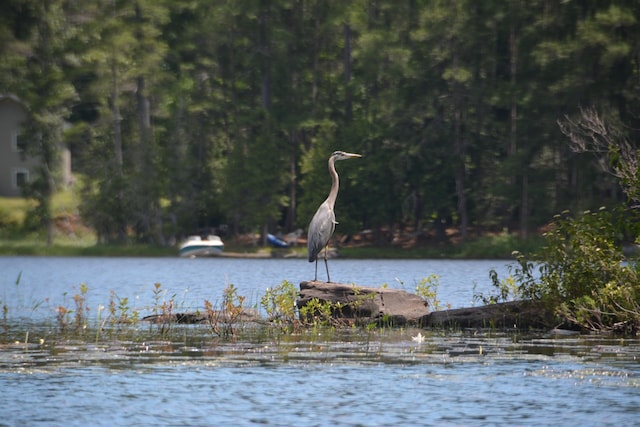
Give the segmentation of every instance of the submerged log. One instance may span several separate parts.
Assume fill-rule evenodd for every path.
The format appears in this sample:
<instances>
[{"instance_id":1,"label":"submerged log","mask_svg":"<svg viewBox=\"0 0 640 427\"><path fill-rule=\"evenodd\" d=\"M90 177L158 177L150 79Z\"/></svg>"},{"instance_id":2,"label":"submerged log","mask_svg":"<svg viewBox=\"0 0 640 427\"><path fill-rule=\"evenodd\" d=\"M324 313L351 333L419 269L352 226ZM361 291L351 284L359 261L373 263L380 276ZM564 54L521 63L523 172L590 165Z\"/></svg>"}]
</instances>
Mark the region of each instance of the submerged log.
<instances>
[{"instance_id":1,"label":"submerged log","mask_svg":"<svg viewBox=\"0 0 640 427\"><path fill-rule=\"evenodd\" d=\"M418 296L399 289L377 288L363 287L354 285L313 281L300 283L300 295L296 302L298 309L304 307L315 298L321 304L329 302L332 309L332 317L352 323L366 323L373 322L393 325L420 324L421 319L425 318L430 312L427 302Z\"/></svg>"},{"instance_id":2,"label":"submerged log","mask_svg":"<svg viewBox=\"0 0 640 427\"><path fill-rule=\"evenodd\" d=\"M171 323L182 324L189 324L214 323L220 322L224 323L231 322L256 322L261 320L257 310L249 309L244 309L239 313L231 314L223 310L213 310L209 312L197 312L175 313L155 314L146 316L141 319L143 321L161 324Z\"/></svg>"},{"instance_id":3,"label":"submerged log","mask_svg":"<svg viewBox=\"0 0 640 427\"><path fill-rule=\"evenodd\" d=\"M454 309L432 312L421 321L424 326L460 328L471 328L482 329L486 328L509 329L547 329L552 326L554 318L553 313L541 303L530 301L512 301L475 307Z\"/></svg>"}]
</instances>

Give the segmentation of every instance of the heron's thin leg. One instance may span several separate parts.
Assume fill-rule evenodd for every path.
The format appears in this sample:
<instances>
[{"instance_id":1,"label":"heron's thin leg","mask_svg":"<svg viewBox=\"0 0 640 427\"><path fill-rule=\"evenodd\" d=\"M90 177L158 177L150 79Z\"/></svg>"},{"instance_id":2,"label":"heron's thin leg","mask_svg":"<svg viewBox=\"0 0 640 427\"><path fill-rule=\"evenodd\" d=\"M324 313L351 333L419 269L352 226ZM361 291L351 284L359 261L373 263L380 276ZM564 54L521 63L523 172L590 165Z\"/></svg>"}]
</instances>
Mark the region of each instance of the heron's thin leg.
<instances>
[{"instance_id":1,"label":"heron's thin leg","mask_svg":"<svg viewBox=\"0 0 640 427\"><path fill-rule=\"evenodd\" d=\"M325 246L324 255L324 259L327 275L327 282L329 283L331 282L329 274L328 264L327 257L327 250L328 246L329 245Z\"/></svg>"},{"instance_id":2,"label":"heron's thin leg","mask_svg":"<svg viewBox=\"0 0 640 427\"><path fill-rule=\"evenodd\" d=\"M314 281L317 281L317 266L318 260L316 256L315 265L315 276Z\"/></svg>"}]
</instances>

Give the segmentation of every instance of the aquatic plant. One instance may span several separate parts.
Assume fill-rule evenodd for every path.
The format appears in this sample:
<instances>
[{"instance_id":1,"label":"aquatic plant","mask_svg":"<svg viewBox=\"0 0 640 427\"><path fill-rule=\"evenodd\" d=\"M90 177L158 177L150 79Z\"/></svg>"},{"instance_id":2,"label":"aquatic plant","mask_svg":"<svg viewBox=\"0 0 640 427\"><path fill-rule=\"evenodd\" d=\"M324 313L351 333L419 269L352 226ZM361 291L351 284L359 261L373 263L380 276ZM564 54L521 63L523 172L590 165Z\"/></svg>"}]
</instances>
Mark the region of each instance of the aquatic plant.
<instances>
[{"instance_id":1,"label":"aquatic plant","mask_svg":"<svg viewBox=\"0 0 640 427\"><path fill-rule=\"evenodd\" d=\"M436 274L432 274L422 279L416 285L415 291L417 295L423 298L429 305L433 310L440 310L440 302L437 298L437 291L440 284L439 281L439 276Z\"/></svg>"},{"instance_id":2,"label":"aquatic plant","mask_svg":"<svg viewBox=\"0 0 640 427\"><path fill-rule=\"evenodd\" d=\"M220 309L216 309L209 300L205 300L205 311L207 322L212 333L222 337L227 337L236 336L241 319L241 317L244 313L244 303L246 298L238 294L237 288L232 283L223 290L223 297Z\"/></svg>"},{"instance_id":3,"label":"aquatic plant","mask_svg":"<svg viewBox=\"0 0 640 427\"><path fill-rule=\"evenodd\" d=\"M89 289L85 283L80 283L80 293L75 294L73 298L75 303L75 327L78 329L84 329L87 325L87 321L85 311L88 313L90 308L85 305L86 300L86 296L85 296Z\"/></svg>"},{"instance_id":4,"label":"aquatic plant","mask_svg":"<svg viewBox=\"0 0 640 427\"><path fill-rule=\"evenodd\" d=\"M61 305L57 307L56 312L56 318L59 329L62 331L66 330L69 320L68 322L69 311L66 307Z\"/></svg>"},{"instance_id":5,"label":"aquatic plant","mask_svg":"<svg viewBox=\"0 0 640 427\"><path fill-rule=\"evenodd\" d=\"M56 310L56 319L60 331L66 331L70 327L76 331L81 331L87 328L87 318L85 313L89 313L89 307L85 306L86 299L86 295L89 289L85 283L81 283L80 286L79 293L74 294L73 299L75 305L75 309L66 307L65 305L58 306ZM66 298L66 293L64 295Z\"/></svg>"},{"instance_id":6,"label":"aquatic plant","mask_svg":"<svg viewBox=\"0 0 640 427\"><path fill-rule=\"evenodd\" d=\"M260 301L261 306L265 311L267 315L267 320L282 330L292 330L298 324L297 317L296 300L298 296L298 291L295 286L291 282L284 280L281 284L273 288L267 288Z\"/></svg>"},{"instance_id":7,"label":"aquatic plant","mask_svg":"<svg viewBox=\"0 0 640 427\"><path fill-rule=\"evenodd\" d=\"M328 326L332 325L334 306L330 301L325 301L321 302L318 298L311 298L304 306L299 309L300 317L306 325L312 325L313 327Z\"/></svg>"},{"instance_id":8,"label":"aquatic plant","mask_svg":"<svg viewBox=\"0 0 640 427\"><path fill-rule=\"evenodd\" d=\"M361 288L353 284L352 288L355 299L344 304L337 302L332 305L333 311L332 309L333 316L338 318L333 322L344 323L343 317L353 317L356 321L356 323L360 323L363 312L367 304L375 299L376 295L375 293L367 292L362 292ZM367 313L365 321L370 318L371 313Z\"/></svg>"},{"instance_id":9,"label":"aquatic plant","mask_svg":"<svg viewBox=\"0 0 640 427\"><path fill-rule=\"evenodd\" d=\"M110 295L110 299L108 307L109 316L108 319L109 323L112 327L129 324L135 324L139 319L139 312L135 310L131 310L129 306L129 301L127 297L120 298L115 292L111 291Z\"/></svg>"},{"instance_id":10,"label":"aquatic plant","mask_svg":"<svg viewBox=\"0 0 640 427\"><path fill-rule=\"evenodd\" d=\"M154 285L153 295L153 299L154 303L153 310L154 314L158 314L158 308L160 304L160 300L164 291L161 288L161 283L157 282Z\"/></svg>"},{"instance_id":11,"label":"aquatic plant","mask_svg":"<svg viewBox=\"0 0 640 427\"><path fill-rule=\"evenodd\" d=\"M8 328L8 315L9 309L6 303L3 303L2 305L3 319L3 323L2 321L3 327L3 329L6 331ZM2 302L1 300L0 303Z\"/></svg>"},{"instance_id":12,"label":"aquatic plant","mask_svg":"<svg viewBox=\"0 0 640 427\"><path fill-rule=\"evenodd\" d=\"M154 322L151 324L155 324L162 337L169 333L174 323L174 312L173 314L175 294L173 294L169 300L162 300L162 296L167 294L162 288L161 283L157 282L154 284L153 297L154 304L153 306Z\"/></svg>"},{"instance_id":13,"label":"aquatic plant","mask_svg":"<svg viewBox=\"0 0 640 427\"><path fill-rule=\"evenodd\" d=\"M510 301L523 299L523 296L515 276L514 274L510 274L505 278L500 278L495 269L490 269L489 274L494 290L495 288L496 293L485 295L481 293L474 293L473 297L474 301L479 301L486 305ZM514 271L517 276L521 278L521 268L517 267L507 266L510 273Z\"/></svg>"},{"instance_id":14,"label":"aquatic plant","mask_svg":"<svg viewBox=\"0 0 640 427\"><path fill-rule=\"evenodd\" d=\"M105 307L102 305L98 305L96 323L95 342L97 343L99 342L100 334L101 331L104 326L104 324L101 319L102 313Z\"/></svg>"}]
</instances>

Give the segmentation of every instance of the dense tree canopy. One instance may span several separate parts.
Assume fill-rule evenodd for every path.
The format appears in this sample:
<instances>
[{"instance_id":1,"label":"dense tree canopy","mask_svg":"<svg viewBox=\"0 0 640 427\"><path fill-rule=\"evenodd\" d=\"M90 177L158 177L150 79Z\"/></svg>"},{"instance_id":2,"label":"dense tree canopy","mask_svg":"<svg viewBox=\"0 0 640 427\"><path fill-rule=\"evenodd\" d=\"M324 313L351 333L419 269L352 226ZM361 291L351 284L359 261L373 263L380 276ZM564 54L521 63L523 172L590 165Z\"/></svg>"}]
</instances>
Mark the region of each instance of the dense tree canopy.
<instances>
[{"instance_id":1,"label":"dense tree canopy","mask_svg":"<svg viewBox=\"0 0 640 427\"><path fill-rule=\"evenodd\" d=\"M57 138L71 147L75 173L82 178L82 214L104 241L136 240L164 244L185 234L226 225L231 232L303 229L330 187L325 161L336 148L365 155L361 161L338 165L342 186L337 206L341 232L370 229L383 239L383 231L401 226L442 235L447 224L459 227L464 238L470 233L507 229L526 235L564 209L581 210L620 203L625 195L592 156L573 152L556 122L588 106L624 125L626 141L633 143L640 125L640 3L621 0L595 1L351 0L206 0L5 0L0 8L0 93L12 93L28 103L35 144L31 150L49 162ZM51 180L46 170L41 198L46 201Z\"/></svg>"}]
</instances>

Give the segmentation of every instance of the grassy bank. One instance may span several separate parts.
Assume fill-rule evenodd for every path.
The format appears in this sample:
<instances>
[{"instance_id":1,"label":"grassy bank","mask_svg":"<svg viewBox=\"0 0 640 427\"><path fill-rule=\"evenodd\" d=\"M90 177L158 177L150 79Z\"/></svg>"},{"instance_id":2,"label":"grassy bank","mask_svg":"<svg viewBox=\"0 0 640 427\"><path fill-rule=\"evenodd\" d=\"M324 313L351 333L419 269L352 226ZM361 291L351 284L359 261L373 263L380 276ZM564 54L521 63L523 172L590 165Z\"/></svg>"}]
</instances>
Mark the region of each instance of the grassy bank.
<instances>
[{"instance_id":1,"label":"grassy bank","mask_svg":"<svg viewBox=\"0 0 640 427\"><path fill-rule=\"evenodd\" d=\"M43 237L41 240L35 240L31 237L26 239L0 239L0 255L8 256L13 255L42 256L157 256L174 256L178 253L175 248L136 244L128 245L99 245L94 243L88 243L85 241L71 242L60 239L55 239L53 245L47 246Z\"/></svg>"}]
</instances>

